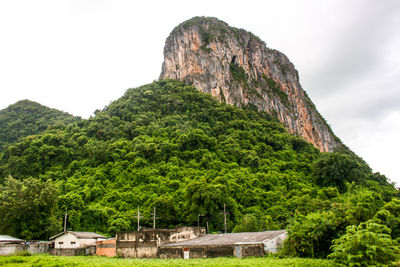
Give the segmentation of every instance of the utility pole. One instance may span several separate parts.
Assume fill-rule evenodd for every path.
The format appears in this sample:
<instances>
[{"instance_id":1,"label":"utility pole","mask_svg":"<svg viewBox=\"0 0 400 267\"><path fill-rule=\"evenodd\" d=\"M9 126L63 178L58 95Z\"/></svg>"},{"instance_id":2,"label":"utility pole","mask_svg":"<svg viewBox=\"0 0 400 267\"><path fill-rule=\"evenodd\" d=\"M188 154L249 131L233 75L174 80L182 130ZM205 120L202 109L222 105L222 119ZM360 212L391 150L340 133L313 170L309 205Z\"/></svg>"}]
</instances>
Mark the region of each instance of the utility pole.
<instances>
[{"instance_id":1,"label":"utility pole","mask_svg":"<svg viewBox=\"0 0 400 267\"><path fill-rule=\"evenodd\" d=\"M64 221L64 234L66 231L67 217L68 215L67 210L67 206L66 209Z\"/></svg>"},{"instance_id":2,"label":"utility pole","mask_svg":"<svg viewBox=\"0 0 400 267\"><path fill-rule=\"evenodd\" d=\"M224 232L227 233L227 225L226 214L227 216L226 208L226 204L224 204L224 214L223 212L224 216Z\"/></svg>"},{"instance_id":3,"label":"utility pole","mask_svg":"<svg viewBox=\"0 0 400 267\"><path fill-rule=\"evenodd\" d=\"M139 214L141 214L140 212L140 208L138 204L137 211L137 215L134 217L137 217L137 230L139 233L140 227L140 218L142 218L144 217Z\"/></svg>"},{"instance_id":4,"label":"utility pole","mask_svg":"<svg viewBox=\"0 0 400 267\"><path fill-rule=\"evenodd\" d=\"M156 218L157 220L156 213L156 207L154 207L154 212L149 214L153 215L153 228L157 228L155 227L156 225Z\"/></svg>"},{"instance_id":5,"label":"utility pole","mask_svg":"<svg viewBox=\"0 0 400 267\"><path fill-rule=\"evenodd\" d=\"M226 211L226 205L224 202L224 211L219 213L224 215L224 233L227 233L227 219L226 215L230 213Z\"/></svg>"}]
</instances>

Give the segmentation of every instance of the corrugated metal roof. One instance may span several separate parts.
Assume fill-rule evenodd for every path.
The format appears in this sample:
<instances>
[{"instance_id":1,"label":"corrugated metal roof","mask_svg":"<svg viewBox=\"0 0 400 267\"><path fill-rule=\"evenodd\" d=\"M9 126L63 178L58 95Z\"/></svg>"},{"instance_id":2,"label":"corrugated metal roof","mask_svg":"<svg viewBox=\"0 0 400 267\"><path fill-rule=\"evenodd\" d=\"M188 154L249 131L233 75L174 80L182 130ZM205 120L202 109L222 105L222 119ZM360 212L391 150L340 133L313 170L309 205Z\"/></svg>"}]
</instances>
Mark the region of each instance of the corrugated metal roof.
<instances>
[{"instance_id":1,"label":"corrugated metal roof","mask_svg":"<svg viewBox=\"0 0 400 267\"><path fill-rule=\"evenodd\" d=\"M0 235L0 242L20 242L25 241L11 236L5 235Z\"/></svg>"},{"instance_id":2,"label":"corrugated metal roof","mask_svg":"<svg viewBox=\"0 0 400 267\"><path fill-rule=\"evenodd\" d=\"M244 244L249 243L247 244L254 243L262 243L274 238L282 234L286 233L286 230L278 230L274 231L252 232L235 233L221 234L209 234L204 236L189 240L175 243L171 243L160 246L163 247L167 247L196 246L210 246L229 245L233 245L239 243Z\"/></svg>"},{"instance_id":3,"label":"corrugated metal roof","mask_svg":"<svg viewBox=\"0 0 400 267\"><path fill-rule=\"evenodd\" d=\"M109 238L105 240L101 240L95 242L97 243L101 243L115 241L115 237L111 237L113 238Z\"/></svg>"},{"instance_id":4,"label":"corrugated metal roof","mask_svg":"<svg viewBox=\"0 0 400 267\"><path fill-rule=\"evenodd\" d=\"M107 237L104 236L93 232L80 232L72 231L68 231L65 233L69 233L74 235L79 238L87 239L96 238L102 238L106 239ZM51 237L50 236L50 240L54 239L64 234L64 232L63 232Z\"/></svg>"},{"instance_id":5,"label":"corrugated metal roof","mask_svg":"<svg viewBox=\"0 0 400 267\"><path fill-rule=\"evenodd\" d=\"M104 239L108 238L104 236L93 232L79 232L67 231L70 233L78 237L79 238L106 238Z\"/></svg>"}]
</instances>

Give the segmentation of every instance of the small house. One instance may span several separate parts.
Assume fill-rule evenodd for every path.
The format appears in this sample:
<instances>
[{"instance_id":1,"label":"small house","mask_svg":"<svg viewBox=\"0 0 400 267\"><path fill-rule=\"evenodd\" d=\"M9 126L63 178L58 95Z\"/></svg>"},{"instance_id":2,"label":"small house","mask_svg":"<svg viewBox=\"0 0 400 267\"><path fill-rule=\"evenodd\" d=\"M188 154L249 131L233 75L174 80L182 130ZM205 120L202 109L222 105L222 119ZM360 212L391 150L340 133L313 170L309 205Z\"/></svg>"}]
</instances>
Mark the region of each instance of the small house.
<instances>
[{"instance_id":1,"label":"small house","mask_svg":"<svg viewBox=\"0 0 400 267\"><path fill-rule=\"evenodd\" d=\"M91 255L95 254L96 245L96 241L104 240L108 239L105 236L92 232L65 231L54 236L49 239L54 241L54 248L49 252L54 255L62 255L66 256L81 255Z\"/></svg>"},{"instance_id":2,"label":"small house","mask_svg":"<svg viewBox=\"0 0 400 267\"><path fill-rule=\"evenodd\" d=\"M105 240L106 238L105 236L92 232L82 232L70 231L66 231L54 236L50 238L50 240L54 240L54 248L57 249L68 249L83 248L89 246L95 246L97 241L101 240Z\"/></svg>"}]
</instances>

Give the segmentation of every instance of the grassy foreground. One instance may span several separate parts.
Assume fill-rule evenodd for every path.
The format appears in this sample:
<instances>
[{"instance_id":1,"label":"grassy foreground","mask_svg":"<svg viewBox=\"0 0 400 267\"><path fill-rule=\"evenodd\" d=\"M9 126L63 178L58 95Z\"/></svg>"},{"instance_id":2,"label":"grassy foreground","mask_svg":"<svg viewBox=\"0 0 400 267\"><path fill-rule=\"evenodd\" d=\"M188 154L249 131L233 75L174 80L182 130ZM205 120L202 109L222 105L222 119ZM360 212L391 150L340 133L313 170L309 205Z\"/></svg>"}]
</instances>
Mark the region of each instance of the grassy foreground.
<instances>
[{"instance_id":1,"label":"grassy foreground","mask_svg":"<svg viewBox=\"0 0 400 267\"><path fill-rule=\"evenodd\" d=\"M280 259L271 257L259 258L246 258L242 259L234 258L195 259L186 260L180 259L138 259L116 258L111 258L95 256L77 256L73 257L59 256L53 256L42 254L43 255L27 256L0 256L0 266L31 266L37 267L41 266L45 267L78 266L134 266L201 266L284 266L313 266L317 267L332 266L332 262L327 260L294 258L286 259Z\"/></svg>"}]
</instances>

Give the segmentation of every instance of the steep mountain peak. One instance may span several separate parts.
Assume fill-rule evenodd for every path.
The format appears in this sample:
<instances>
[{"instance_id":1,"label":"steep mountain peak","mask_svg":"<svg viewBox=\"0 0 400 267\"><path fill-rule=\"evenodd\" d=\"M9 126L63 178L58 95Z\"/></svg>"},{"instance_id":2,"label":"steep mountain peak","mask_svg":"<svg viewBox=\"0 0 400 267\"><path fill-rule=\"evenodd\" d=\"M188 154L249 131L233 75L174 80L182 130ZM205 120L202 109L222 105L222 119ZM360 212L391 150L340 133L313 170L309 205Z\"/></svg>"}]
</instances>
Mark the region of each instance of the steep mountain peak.
<instances>
[{"instance_id":1,"label":"steep mountain peak","mask_svg":"<svg viewBox=\"0 0 400 267\"><path fill-rule=\"evenodd\" d=\"M205 93L209 93L221 101L241 107L247 105L254 106L260 111L265 111L276 117L291 133L301 136L324 152L331 152L340 147L342 143L333 133L329 126L316 109L314 105L300 85L298 74L294 66L284 54L276 50L268 48L262 40L248 31L231 27L227 23L211 17L195 17L182 23L173 30L167 39L164 49L164 59L160 79L172 78L194 85L199 90Z\"/></svg>"}]
</instances>

